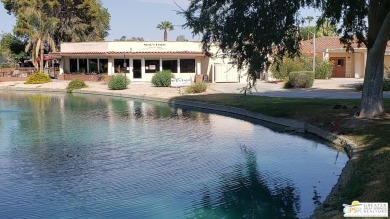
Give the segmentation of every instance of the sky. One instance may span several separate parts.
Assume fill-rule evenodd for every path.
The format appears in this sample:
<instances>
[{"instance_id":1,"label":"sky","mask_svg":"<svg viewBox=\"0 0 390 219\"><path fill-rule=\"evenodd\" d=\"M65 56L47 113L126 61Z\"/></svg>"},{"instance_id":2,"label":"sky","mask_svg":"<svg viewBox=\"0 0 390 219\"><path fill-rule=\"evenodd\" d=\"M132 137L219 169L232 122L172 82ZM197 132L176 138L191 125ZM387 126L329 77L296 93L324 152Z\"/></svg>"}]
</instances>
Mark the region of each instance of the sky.
<instances>
[{"instance_id":1,"label":"sky","mask_svg":"<svg viewBox=\"0 0 390 219\"><path fill-rule=\"evenodd\" d=\"M106 41L112 41L126 35L127 38L136 37L142 37L147 41L163 41L163 31L156 28L157 25L163 21L170 21L174 26L174 30L168 32L168 41L175 41L179 35L184 35L187 40L194 41L200 40L199 36L192 37L191 30L182 28L182 26L185 22L185 18L176 13L181 9L179 7L186 9L189 3L189 0L101 0L103 4L103 7L107 8L111 16L110 28L109 35L106 39ZM0 33L5 33L12 32L13 27L15 24L15 17L12 15L8 15L2 4L0 2ZM312 9L305 9L301 11L301 17L311 16L315 17L319 15L319 12Z\"/></svg>"}]
</instances>

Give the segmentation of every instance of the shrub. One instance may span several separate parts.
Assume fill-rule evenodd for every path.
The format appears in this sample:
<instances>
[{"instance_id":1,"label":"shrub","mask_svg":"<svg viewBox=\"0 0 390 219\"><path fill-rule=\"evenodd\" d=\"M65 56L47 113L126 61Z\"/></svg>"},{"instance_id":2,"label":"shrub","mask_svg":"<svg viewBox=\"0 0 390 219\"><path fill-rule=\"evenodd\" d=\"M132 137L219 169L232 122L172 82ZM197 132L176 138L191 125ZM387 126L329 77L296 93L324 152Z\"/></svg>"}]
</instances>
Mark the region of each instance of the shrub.
<instances>
[{"instance_id":1,"label":"shrub","mask_svg":"<svg viewBox=\"0 0 390 219\"><path fill-rule=\"evenodd\" d=\"M157 87L169 87L171 84L171 78L174 78L174 76L171 71L167 70L162 70L164 71L157 72L152 78L152 84Z\"/></svg>"},{"instance_id":2,"label":"shrub","mask_svg":"<svg viewBox=\"0 0 390 219\"><path fill-rule=\"evenodd\" d=\"M299 71L311 71L313 67L312 57L304 56L300 57L302 58L284 58L282 63L279 64L279 69L277 64L274 64L271 69L273 77L277 79L283 80L284 79L288 79L290 72ZM316 64L315 78L318 79L323 79L330 78L332 74L333 63L329 61L324 61L319 58L316 58Z\"/></svg>"},{"instance_id":3,"label":"shrub","mask_svg":"<svg viewBox=\"0 0 390 219\"><path fill-rule=\"evenodd\" d=\"M12 67L10 63L0 63L0 68L11 68Z\"/></svg>"},{"instance_id":4,"label":"shrub","mask_svg":"<svg viewBox=\"0 0 390 219\"><path fill-rule=\"evenodd\" d=\"M191 85L186 88L186 92L189 93L201 93L206 91L207 89L207 83L202 82L200 83L196 83Z\"/></svg>"},{"instance_id":5,"label":"shrub","mask_svg":"<svg viewBox=\"0 0 390 219\"><path fill-rule=\"evenodd\" d=\"M332 75L333 63L329 61L323 60L321 60L316 62L315 77L317 79L327 79L331 78Z\"/></svg>"},{"instance_id":6,"label":"shrub","mask_svg":"<svg viewBox=\"0 0 390 219\"><path fill-rule=\"evenodd\" d=\"M76 79L69 82L69 83L66 89L67 89L67 92L70 93L74 90L77 89L79 89L87 87L86 83L82 80L80 79Z\"/></svg>"},{"instance_id":7,"label":"shrub","mask_svg":"<svg viewBox=\"0 0 390 219\"><path fill-rule=\"evenodd\" d=\"M273 77L280 80L287 79L291 71L299 71L304 69L304 62L301 60L297 58L293 59L287 58L285 58L282 63L279 63L279 66L276 62L272 67L271 69L272 75Z\"/></svg>"},{"instance_id":8,"label":"shrub","mask_svg":"<svg viewBox=\"0 0 390 219\"><path fill-rule=\"evenodd\" d=\"M290 72L289 76L289 80L288 82L295 88L307 88L312 87L312 86L314 82L314 73L311 71L299 71L295 72Z\"/></svg>"},{"instance_id":9,"label":"shrub","mask_svg":"<svg viewBox=\"0 0 390 219\"><path fill-rule=\"evenodd\" d=\"M31 74L28 79L25 83L26 84L42 84L52 82L52 79L47 75L43 73L33 73L35 74Z\"/></svg>"},{"instance_id":10,"label":"shrub","mask_svg":"<svg viewBox=\"0 0 390 219\"><path fill-rule=\"evenodd\" d=\"M112 90L121 90L126 89L129 84L130 84L130 80L123 74L117 74L119 75L114 75L110 77L108 84L109 89Z\"/></svg>"}]
</instances>

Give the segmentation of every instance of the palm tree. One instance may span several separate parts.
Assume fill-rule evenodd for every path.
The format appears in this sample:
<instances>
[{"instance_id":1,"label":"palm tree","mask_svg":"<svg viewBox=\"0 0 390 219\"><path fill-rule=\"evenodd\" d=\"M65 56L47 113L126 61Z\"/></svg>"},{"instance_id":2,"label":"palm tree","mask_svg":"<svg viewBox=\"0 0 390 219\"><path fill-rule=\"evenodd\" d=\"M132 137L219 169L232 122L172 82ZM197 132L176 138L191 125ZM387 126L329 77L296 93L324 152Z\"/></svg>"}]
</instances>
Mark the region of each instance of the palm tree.
<instances>
[{"instance_id":1,"label":"palm tree","mask_svg":"<svg viewBox=\"0 0 390 219\"><path fill-rule=\"evenodd\" d=\"M315 17L309 16L305 18L308 22L309 23L309 27L310 25L311 21L315 19L313 18Z\"/></svg>"},{"instance_id":2,"label":"palm tree","mask_svg":"<svg viewBox=\"0 0 390 219\"><path fill-rule=\"evenodd\" d=\"M52 37L52 34L56 27L60 19L50 16L50 11L52 8L51 1L33 0L29 4L19 10L23 10L23 13L18 14L18 22L19 22L15 31L20 34L28 36L28 42L25 49L27 51L32 49L32 57L34 65L37 66L36 63L37 58L39 57L40 65L39 71L43 73L44 50L45 46L47 46L54 51L56 47L55 43Z\"/></svg>"},{"instance_id":3,"label":"palm tree","mask_svg":"<svg viewBox=\"0 0 390 219\"><path fill-rule=\"evenodd\" d=\"M164 30L164 41L167 41L167 34L168 36L167 31L170 30L174 30L174 28L171 22L167 21L165 21L161 22L160 24L158 24L156 28L162 30Z\"/></svg>"}]
</instances>

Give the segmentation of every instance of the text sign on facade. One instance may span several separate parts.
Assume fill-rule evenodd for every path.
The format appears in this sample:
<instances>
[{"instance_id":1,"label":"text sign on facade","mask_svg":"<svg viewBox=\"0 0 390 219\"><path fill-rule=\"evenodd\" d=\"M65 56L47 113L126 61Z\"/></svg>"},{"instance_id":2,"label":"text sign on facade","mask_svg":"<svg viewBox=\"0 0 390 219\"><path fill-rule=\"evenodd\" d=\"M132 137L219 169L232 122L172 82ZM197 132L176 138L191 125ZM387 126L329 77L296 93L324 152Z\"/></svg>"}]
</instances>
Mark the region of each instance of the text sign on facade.
<instances>
[{"instance_id":1,"label":"text sign on facade","mask_svg":"<svg viewBox=\"0 0 390 219\"><path fill-rule=\"evenodd\" d=\"M149 47L159 47L166 46L166 44L164 43L144 43L144 46Z\"/></svg>"},{"instance_id":2,"label":"text sign on facade","mask_svg":"<svg viewBox=\"0 0 390 219\"><path fill-rule=\"evenodd\" d=\"M154 50L166 50L167 48L166 49L166 44L164 43L144 43L143 45L145 46L141 49L145 51Z\"/></svg>"},{"instance_id":3,"label":"text sign on facade","mask_svg":"<svg viewBox=\"0 0 390 219\"><path fill-rule=\"evenodd\" d=\"M192 79L190 78L172 78L171 81L171 87L177 87L186 86L190 86L192 82Z\"/></svg>"}]
</instances>

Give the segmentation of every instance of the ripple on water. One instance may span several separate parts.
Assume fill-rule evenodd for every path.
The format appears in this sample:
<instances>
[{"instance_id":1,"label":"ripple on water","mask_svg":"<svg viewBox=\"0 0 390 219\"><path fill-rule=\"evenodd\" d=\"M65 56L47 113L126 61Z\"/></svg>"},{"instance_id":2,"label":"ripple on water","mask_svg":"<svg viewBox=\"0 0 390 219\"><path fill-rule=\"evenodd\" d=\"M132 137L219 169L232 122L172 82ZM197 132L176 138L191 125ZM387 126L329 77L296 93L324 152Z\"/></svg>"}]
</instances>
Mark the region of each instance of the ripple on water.
<instances>
[{"instance_id":1,"label":"ripple on water","mask_svg":"<svg viewBox=\"0 0 390 219\"><path fill-rule=\"evenodd\" d=\"M214 218L232 217L242 218L283 217L275 213L282 209L300 217L308 217L315 207L312 200L314 188L324 199L337 179L336 173L340 172L348 158L343 154L337 156L337 151L323 143L301 136L287 135L276 130L239 120L216 115L171 108L162 104L142 103L138 101L93 97L55 95L48 98L25 98L21 96L8 103L19 113L0 113L0 213L0 218L189 218L197 217ZM1 98L7 98L3 93L0 97L0 106L5 106Z\"/></svg>"}]
</instances>

